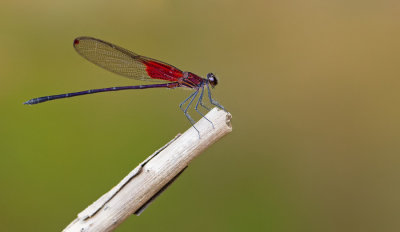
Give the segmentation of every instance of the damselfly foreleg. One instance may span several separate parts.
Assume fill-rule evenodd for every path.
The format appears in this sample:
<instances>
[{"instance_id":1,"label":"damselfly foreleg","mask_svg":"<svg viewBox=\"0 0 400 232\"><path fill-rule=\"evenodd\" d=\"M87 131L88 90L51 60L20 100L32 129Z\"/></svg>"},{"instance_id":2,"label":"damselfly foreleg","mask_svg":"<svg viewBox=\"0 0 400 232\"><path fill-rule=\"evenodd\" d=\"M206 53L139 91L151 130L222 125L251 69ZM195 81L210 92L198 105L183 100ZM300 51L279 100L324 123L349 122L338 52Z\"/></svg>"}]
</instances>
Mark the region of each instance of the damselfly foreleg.
<instances>
[{"instance_id":1,"label":"damselfly foreleg","mask_svg":"<svg viewBox=\"0 0 400 232\"><path fill-rule=\"evenodd\" d=\"M215 100L211 97L211 92L208 84L207 83L208 96L211 104L214 105L223 110L226 111L224 107L221 105Z\"/></svg>"}]
</instances>

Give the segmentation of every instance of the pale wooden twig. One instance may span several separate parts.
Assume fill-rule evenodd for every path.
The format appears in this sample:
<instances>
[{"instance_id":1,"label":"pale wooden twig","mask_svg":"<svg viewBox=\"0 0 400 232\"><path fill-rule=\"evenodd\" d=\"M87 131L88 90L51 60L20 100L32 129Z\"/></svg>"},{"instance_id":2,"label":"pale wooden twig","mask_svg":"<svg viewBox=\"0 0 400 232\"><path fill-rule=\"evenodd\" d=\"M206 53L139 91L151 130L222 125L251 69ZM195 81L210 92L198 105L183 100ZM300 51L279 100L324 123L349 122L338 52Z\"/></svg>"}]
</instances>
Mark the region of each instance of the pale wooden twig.
<instances>
[{"instance_id":1,"label":"pale wooden twig","mask_svg":"<svg viewBox=\"0 0 400 232\"><path fill-rule=\"evenodd\" d=\"M200 139L197 132L192 126L185 133L176 137L170 142L154 153L150 156L130 173L117 185L80 213L77 218L64 229L65 232L111 231L115 228L133 213L140 214L150 201L164 189L188 166L189 162L203 151L222 137L232 131L230 121L231 115L225 111L214 108L206 116L213 124L215 128L213 128L211 123L203 118L194 126L200 131Z\"/></svg>"}]
</instances>

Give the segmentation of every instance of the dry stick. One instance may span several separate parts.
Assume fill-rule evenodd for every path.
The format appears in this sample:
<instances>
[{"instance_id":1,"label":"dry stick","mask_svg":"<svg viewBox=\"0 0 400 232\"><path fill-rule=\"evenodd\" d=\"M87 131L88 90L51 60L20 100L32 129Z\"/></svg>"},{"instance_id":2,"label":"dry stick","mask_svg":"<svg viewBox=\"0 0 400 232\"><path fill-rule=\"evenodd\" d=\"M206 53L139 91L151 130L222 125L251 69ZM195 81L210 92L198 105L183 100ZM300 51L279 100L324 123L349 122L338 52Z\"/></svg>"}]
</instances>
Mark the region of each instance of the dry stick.
<instances>
[{"instance_id":1,"label":"dry stick","mask_svg":"<svg viewBox=\"0 0 400 232\"><path fill-rule=\"evenodd\" d=\"M164 146L150 156L130 173L117 185L80 213L77 218L64 229L65 232L111 231L114 229L133 213L140 214L148 205L158 195L184 170L193 159L210 146L225 135L233 131L230 123L231 115L224 111L214 108L206 116L213 124L215 128L213 128L211 123L203 118L194 126L200 131L200 139L197 132L192 126L185 133L176 137Z\"/></svg>"}]
</instances>

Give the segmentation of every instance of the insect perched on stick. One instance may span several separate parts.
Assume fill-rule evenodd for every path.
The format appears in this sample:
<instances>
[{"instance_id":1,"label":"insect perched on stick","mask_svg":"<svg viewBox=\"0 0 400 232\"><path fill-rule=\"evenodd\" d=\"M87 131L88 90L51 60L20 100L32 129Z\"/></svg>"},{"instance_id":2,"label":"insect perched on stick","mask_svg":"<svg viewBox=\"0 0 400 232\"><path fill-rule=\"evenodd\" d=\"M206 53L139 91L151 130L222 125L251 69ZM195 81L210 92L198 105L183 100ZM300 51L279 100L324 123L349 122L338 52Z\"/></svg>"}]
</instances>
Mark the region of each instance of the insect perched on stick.
<instances>
[{"instance_id":1,"label":"insect perched on stick","mask_svg":"<svg viewBox=\"0 0 400 232\"><path fill-rule=\"evenodd\" d=\"M210 85L213 89L218 84L218 80L213 73L208 73L207 78L203 78L191 72L182 71L175 67L164 62L140 55L123 48L102 40L90 37L79 37L74 40L73 45L76 51L87 60L105 69L117 74L136 80L165 82L163 83L146 85L128 86L112 87L108 88L94 89L83 91L35 98L27 101L24 104L32 105L52 100L102 92L136 89L159 88L171 88L183 87L192 89L195 91L179 105L183 112L200 136L200 132L194 126L194 121L188 113L188 109L200 92L198 99L195 106L196 111L213 125L198 109L199 105L208 110L211 110L203 104L203 97L206 86L208 93L208 97L211 104L216 106L221 109L226 109L211 97ZM186 102L188 102L187 107L182 107Z\"/></svg>"}]
</instances>

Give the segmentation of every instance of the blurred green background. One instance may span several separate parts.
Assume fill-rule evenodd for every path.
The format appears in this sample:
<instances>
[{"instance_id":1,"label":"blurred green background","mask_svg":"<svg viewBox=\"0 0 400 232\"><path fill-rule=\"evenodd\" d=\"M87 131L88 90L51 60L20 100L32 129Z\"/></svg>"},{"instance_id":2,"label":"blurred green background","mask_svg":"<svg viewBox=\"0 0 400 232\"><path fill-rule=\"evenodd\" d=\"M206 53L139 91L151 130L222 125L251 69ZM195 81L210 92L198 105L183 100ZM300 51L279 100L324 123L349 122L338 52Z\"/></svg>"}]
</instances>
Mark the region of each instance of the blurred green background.
<instances>
[{"instance_id":1,"label":"blurred green background","mask_svg":"<svg viewBox=\"0 0 400 232\"><path fill-rule=\"evenodd\" d=\"M0 137L0 231L61 231L88 205L107 191L140 162L178 133L186 130L190 125L177 106L191 92L179 90L159 90L127 91L99 94L29 106L21 104L30 98L103 87L143 84L107 72L84 60L72 48L74 37L85 35L100 38L141 54L158 59L203 76L212 71L219 77L220 83L213 91L214 97L232 113L233 132L203 153L177 181L139 217L131 216L116 231L395 231L400 227L399 169L400 93L400 1L323 1L319 0L265 1L144 1L49 1L20 1L2 0L0 10Z\"/></svg>"}]
</instances>

